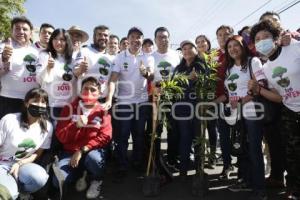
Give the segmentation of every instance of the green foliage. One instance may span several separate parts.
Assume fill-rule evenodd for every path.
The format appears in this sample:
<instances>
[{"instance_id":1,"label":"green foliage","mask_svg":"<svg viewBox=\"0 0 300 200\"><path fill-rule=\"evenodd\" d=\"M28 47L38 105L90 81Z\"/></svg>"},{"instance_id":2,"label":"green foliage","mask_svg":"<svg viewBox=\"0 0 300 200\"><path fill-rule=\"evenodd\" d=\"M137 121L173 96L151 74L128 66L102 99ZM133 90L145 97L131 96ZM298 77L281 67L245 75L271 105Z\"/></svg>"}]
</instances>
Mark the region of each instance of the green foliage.
<instances>
[{"instance_id":1,"label":"green foliage","mask_svg":"<svg viewBox=\"0 0 300 200\"><path fill-rule=\"evenodd\" d=\"M209 55L205 55L205 61L207 65L206 73L200 73L196 81L196 90L197 96L201 102L209 102L215 99L215 92L218 79L217 74L218 63L216 59L217 55L217 51L212 51Z\"/></svg>"},{"instance_id":2,"label":"green foliage","mask_svg":"<svg viewBox=\"0 0 300 200\"><path fill-rule=\"evenodd\" d=\"M26 0L0 0L0 39L6 38L10 36L11 27L10 26L11 20L13 16L21 15L21 14L25 13L25 10L23 5L25 1Z\"/></svg>"},{"instance_id":3,"label":"green foliage","mask_svg":"<svg viewBox=\"0 0 300 200\"><path fill-rule=\"evenodd\" d=\"M160 103L172 103L172 102L180 100L183 97L184 93L184 86L187 85L188 85L188 78L186 75L178 73L174 75L173 79L171 79L165 80L161 82L161 90Z\"/></svg>"},{"instance_id":4,"label":"green foliage","mask_svg":"<svg viewBox=\"0 0 300 200\"><path fill-rule=\"evenodd\" d=\"M287 69L280 66L279 66L274 69L273 70L272 78L280 77L281 80L283 75L283 74L287 72Z\"/></svg>"},{"instance_id":5,"label":"green foliage","mask_svg":"<svg viewBox=\"0 0 300 200\"><path fill-rule=\"evenodd\" d=\"M202 102L212 102L215 98L215 94L218 78L217 73L217 69L219 65L217 61L218 53L215 49L208 55L203 55L206 63L206 68L205 73L200 73L196 81L196 92L198 99ZM194 140L195 150L195 156L200 158L200 162L196 163L196 174L200 176L204 176L204 164L205 158L208 155L204 153L207 145L207 141L205 138L205 131L207 126L207 122L205 120L201 120L201 126L196 135L196 139ZM208 108L209 107L200 106L199 110L200 116L204 116Z\"/></svg>"}]
</instances>

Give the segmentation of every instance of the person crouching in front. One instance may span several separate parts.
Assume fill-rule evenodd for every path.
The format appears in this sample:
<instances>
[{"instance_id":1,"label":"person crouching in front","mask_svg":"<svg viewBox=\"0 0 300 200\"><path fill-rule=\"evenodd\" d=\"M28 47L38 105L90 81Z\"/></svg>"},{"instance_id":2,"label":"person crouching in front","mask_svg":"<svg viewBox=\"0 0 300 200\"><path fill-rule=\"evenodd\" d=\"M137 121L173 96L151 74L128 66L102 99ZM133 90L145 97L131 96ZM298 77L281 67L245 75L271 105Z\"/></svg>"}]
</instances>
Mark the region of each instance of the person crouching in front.
<instances>
[{"instance_id":1,"label":"person crouching in front","mask_svg":"<svg viewBox=\"0 0 300 200\"><path fill-rule=\"evenodd\" d=\"M89 189L87 190L86 197L90 199L96 198L100 195L105 161L105 148L110 141L112 136L111 117L102 108L99 102L97 101L100 95L100 83L93 77L88 77L82 81L80 96L74 100L71 104L64 107L61 114L61 118L65 118L67 120L59 120L56 129L56 136L63 146L63 151L58 155L59 159L58 166L65 179L64 184L66 185L70 185L70 183L76 183L76 191L84 191L87 185L84 178L80 178L83 174L87 174L91 181ZM58 186L56 179L54 179L54 185Z\"/></svg>"}]
</instances>

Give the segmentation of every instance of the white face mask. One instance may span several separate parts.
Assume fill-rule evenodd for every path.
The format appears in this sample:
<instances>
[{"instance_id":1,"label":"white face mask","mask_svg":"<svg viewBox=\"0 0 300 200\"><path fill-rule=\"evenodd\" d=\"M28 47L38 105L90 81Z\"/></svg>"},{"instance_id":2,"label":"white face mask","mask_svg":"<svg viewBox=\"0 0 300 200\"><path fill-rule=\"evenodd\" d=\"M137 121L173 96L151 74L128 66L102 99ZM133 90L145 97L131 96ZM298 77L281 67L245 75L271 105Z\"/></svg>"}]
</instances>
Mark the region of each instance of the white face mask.
<instances>
[{"instance_id":1,"label":"white face mask","mask_svg":"<svg viewBox=\"0 0 300 200\"><path fill-rule=\"evenodd\" d=\"M275 45L273 39L269 38L267 39L265 39L260 41L256 43L255 42L255 46L257 51L265 56L268 56L275 47Z\"/></svg>"}]
</instances>

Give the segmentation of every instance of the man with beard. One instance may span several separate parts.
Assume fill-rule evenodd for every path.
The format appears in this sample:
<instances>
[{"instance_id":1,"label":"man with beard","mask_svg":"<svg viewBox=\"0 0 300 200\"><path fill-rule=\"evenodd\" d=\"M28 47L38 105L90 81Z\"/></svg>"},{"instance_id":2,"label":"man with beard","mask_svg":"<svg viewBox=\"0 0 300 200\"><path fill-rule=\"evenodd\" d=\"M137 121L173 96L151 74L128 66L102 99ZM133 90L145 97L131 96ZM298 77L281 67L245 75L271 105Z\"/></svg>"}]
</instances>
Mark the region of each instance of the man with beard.
<instances>
[{"instance_id":1,"label":"man with beard","mask_svg":"<svg viewBox=\"0 0 300 200\"><path fill-rule=\"evenodd\" d=\"M108 44L110 33L109 26L101 25L94 28L94 32L93 37L94 43L87 47L81 49L83 61L74 68L74 73L78 78L78 85L81 85L81 81L86 77L91 76L95 77L101 83L100 94L100 101L104 103L107 93L107 86L108 78L110 77L112 61L112 57L106 53L106 51Z\"/></svg>"}]
</instances>

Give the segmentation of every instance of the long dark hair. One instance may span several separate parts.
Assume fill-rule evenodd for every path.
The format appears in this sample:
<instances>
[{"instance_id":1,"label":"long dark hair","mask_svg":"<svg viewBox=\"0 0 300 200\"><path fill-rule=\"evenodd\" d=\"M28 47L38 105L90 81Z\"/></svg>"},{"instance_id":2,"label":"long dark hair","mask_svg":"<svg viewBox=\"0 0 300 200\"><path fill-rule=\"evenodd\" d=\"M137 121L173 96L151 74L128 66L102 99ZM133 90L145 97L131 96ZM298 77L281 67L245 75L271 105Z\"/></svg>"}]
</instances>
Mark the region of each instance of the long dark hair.
<instances>
[{"instance_id":1,"label":"long dark hair","mask_svg":"<svg viewBox=\"0 0 300 200\"><path fill-rule=\"evenodd\" d=\"M73 47L70 35L69 34L65 29L55 29L50 38L48 44L46 51L47 52L51 52L53 58L57 58L57 53L53 46L53 41L61 32L65 38L66 44L64 52L64 57L66 61L67 64L70 64L72 61Z\"/></svg>"},{"instance_id":2,"label":"long dark hair","mask_svg":"<svg viewBox=\"0 0 300 200\"><path fill-rule=\"evenodd\" d=\"M22 128L28 129L29 128L28 119L28 112L25 106L25 104L29 102L30 99L42 99L46 102L47 108L49 104L48 97L48 95L46 91L42 89L38 88L33 88L26 93L23 106L22 107L21 116L21 120L20 124ZM38 121L41 128L42 132L43 133L47 132L47 126L48 114L41 116Z\"/></svg>"},{"instance_id":3,"label":"long dark hair","mask_svg":"<svg viewBox=\"0 0 300 200\"><path fill-rule=\"evenodd\" d=\"M243 39L243 37L238 35L233 35L235 36L231 36L226 42L225 47L225 59L226 67L229 71L232 68L235 63L235 61L229 54L228 49L228 45L230 41L237 41L241 47L242 51L241 60L241 64L242 70L247 70L248 58L251 54L247 46L247 45Z\"/></svg>"},{"instance_id":4,"label":"long dark hair","mask_svg":"<svg viewBox=\"0 0 300 200\"><path fill-rule=\"evenodd\" d=\"M196 45L197 44L197 40L202 37L203 39L204 37L204 39L207 43L208 44L208 48L207 52L204 53L209 53L211 49L211 43L207 36L205 35L198 35L195 40Z\"/></svg>"}]
</instances>

